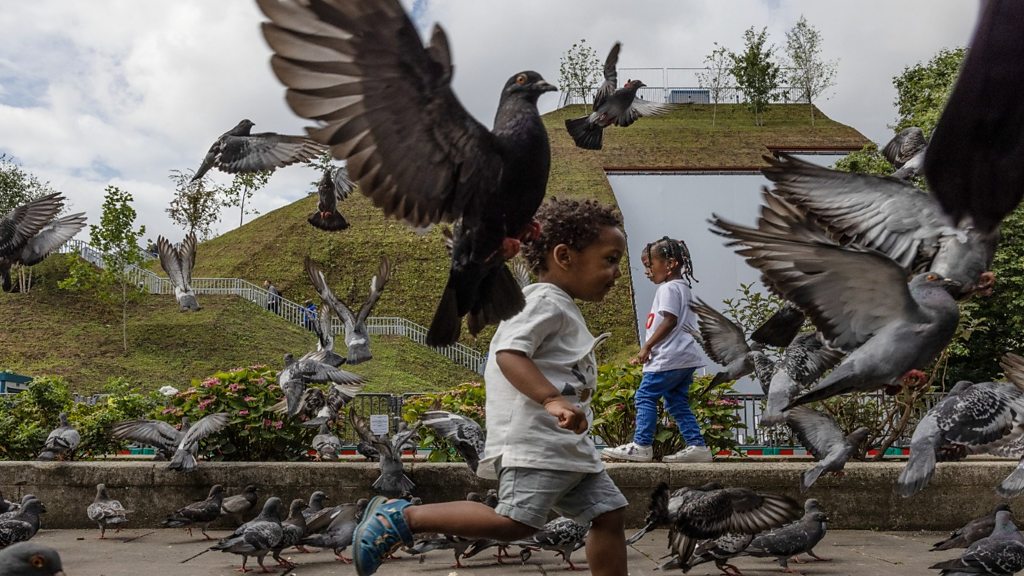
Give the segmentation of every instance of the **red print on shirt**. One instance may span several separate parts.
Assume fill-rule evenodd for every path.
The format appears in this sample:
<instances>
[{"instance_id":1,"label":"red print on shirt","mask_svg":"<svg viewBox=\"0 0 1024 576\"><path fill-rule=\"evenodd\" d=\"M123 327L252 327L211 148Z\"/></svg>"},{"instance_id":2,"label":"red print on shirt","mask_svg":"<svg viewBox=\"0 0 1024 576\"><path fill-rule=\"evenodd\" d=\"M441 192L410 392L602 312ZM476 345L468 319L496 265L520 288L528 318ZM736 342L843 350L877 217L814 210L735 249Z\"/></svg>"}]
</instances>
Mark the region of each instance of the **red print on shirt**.
<instances>
[{"instance_id":1,"label":"red print on shirt","mask_svg":"<svg viewBox=\"0 0 1024 576\"><path fill-rule=\"evenodd\" d=\"M647 317L646 324L646 329L650 329L653 324L655 318L655 314L651 313L649 313Z\"/></svg>"}]
</instances>

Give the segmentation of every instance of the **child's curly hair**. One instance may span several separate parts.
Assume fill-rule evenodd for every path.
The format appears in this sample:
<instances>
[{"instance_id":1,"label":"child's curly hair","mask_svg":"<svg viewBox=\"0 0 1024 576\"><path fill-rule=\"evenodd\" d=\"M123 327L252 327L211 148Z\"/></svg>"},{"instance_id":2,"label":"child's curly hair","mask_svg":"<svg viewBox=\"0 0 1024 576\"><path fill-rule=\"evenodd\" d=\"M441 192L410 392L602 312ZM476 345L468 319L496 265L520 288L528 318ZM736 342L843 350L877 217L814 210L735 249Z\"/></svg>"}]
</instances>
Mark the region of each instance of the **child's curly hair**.
<instances>
[{"instance_id":1,"label":"child's curly hair","mask_svg":"<svg viewBox=\"0 0 1024 576\"><path fill-rule=\"evenodd\" d=\"M523 246L522 253L532 272L537 273L547 270L546 257L557 245L564 244L578 251L583 250L597 239L603 226L621 227L622 223L621 215L613 207L604 205L592 200L581 201L552 199L540 207L535 217L541 223L541 233L539 238Z\"/></svg>"}]
</instances>

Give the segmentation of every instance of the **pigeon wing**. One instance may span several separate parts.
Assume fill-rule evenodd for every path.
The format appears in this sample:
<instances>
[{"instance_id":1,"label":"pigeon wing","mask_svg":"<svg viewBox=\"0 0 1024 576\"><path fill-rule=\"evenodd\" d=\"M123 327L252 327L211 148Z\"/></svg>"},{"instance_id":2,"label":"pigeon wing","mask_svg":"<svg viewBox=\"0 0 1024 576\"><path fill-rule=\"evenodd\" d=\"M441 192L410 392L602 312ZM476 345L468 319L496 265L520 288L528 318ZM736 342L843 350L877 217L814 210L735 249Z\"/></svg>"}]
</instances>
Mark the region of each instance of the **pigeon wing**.
<instances>
[{"instance_id":1,"label":"pigeon wing","mask_svg":"<svg viewBox=\"0 0 1024 576\"><path fill-rule=\"evenodd\" d=\"M883 156L896 168L900 168L909 160L927 146L927 143L922 128L916 127L909 127L896 134L884 147L882 151Z\"/></svg>"},{"instance_id":2,"label":"pigeon wing","mask_svg":"<svg viewBox=\"0 0 1024 576\"><path fill-rule=\"evenodd\" d=\"M178 259L180 263L182 276L186 287L191 287L192 271L194 267L197 243L197 239L194 232L190 232L183 240L181 244L178 248Z\"/></svg>"},{"instance_id":3,"label":"pigeon wing","mask_svg":"<svg viewBox=\"0 0 1024 576\"><path fill-rule=\"evenodd\" d=\"M598 89L594 97L593 110L600 108L610 96L614 93L618 86L617 75L617 62L621 46L620 42L616 42L611 49L605 61L603 71L604 81Z\"/></svg>"},{"instance_id":4,"label":"pigeon wing","mask_svg":"<svg viewBox=\"0 0 1024 576\"><path fill-rule=\"evenodd\" d=\"M722 366L726 366L750 352L745 336L742 329L722 314L699 298L695 298L690 307L698 317L699 335L698 341L703 343L705 351L711 359Z\"/></svg>"},{"instance_id":5,"label":"pigeon wing","mask_svg":"<svg viewBox=\"0 0 1024 576\"><path fill-rule=\"evenodd\" d=\"M651 102L635 96L630 106L622 115L616 118L615 124L622 127L629 126L641 117L646 117L668 113L674 108L671 104Z\"/></svg>"},{"instance_id":6,"label":"pigeon wing","mask_svg":"<svg viewBox=\"0 0 1024 576\"><path fill-rule=\"evenodd\" d=\"M183 434L166 422L154 420L129 420L114 424L111 430L113 438L133 441L156 447L166 451L174 451L179 443Z\"/></svg>"},{"instance_id":7,"label":"pigeon wing","mask_svg":"<svg viewBox=\"0 0 1024 576\"><path fill-rule=\"evenodd\" d=\"M307 137L282 135L273 133L259 133L243 136L228 136L223 143L216 167L227 173L246 173L270 170L313 159L323 153L323 146Z\"/></svg>"},{"instance_id":8,"label":"pigeon wing","mask_svg":"<svg viewBox=\"0 0 1024 576\"><path fill-rule=\"evenodd\" d=\"M183 265L179 255L179 251L162 235L157 238L157 246L158 254L161 266L168 275L169 279L174 287L185 289L188 285Z\"/></svg>"},{"instance_id":9,"label":"pigeon wing","mask_svg":"<svg viewBox=\"0 0 1024 576\"><path fill-rule=\"evenodd\" d=\"M223 412L208 415L202 418L189 428L181 442L182 445L189 446L221 430L226 427L229 421L229 415Z\"/></svg>"},{"instance_id":10,"label":"pigeon wing","mask_svg":"<svg viewBox=\"0 0 1024 576\"><path fill-rule=\"evenodd\" d=\"M485 434L482 428L473 420L461 415L443 411L427 411L422 414L421 419L422 423L455 444L466 459L471 460L470 456L465 453L466 449L472 450L472 459L478 461L483 452L485 441Z\"/></svg>"},{"instance_id":11,"label":"pigeon wing","mask_svg":"<svg viewBox=\"0 0 1024 576\"><path fill-rule=\"evenodd\" d=\"M35 235L28 240L21 252L19 259L20 263L29 266L39 263L51 252L59 248L81 230L85 226L86 220L85 213L77 213L53 220Z\"/></svg>"},{"instance_id":12,"label":"pigeon wing","mask_svg":"<svg viewBox=\"0 0 1024 576\"><path fill-rule=\"evenodd\" d=\"M786 421L792 429L803 446L810 452L816 460L820 460L830 453L836 446L842 446L845 441L845 437L841 429L834 419L828 414L816 411L806 406L798 406L788 411L786 415Z\"/></svg>"},{"instance_id":13,"label":"pigeon wing","mask_svg":"<svg viewBox=\"0 0 1024 576\"><path fill-rule=\"evenodd\" d=\"M418 226L456 219L473 198L498 187L503 165L496 138L466 111L451 89L452 65L445 31L435 25L429 44L424 48L417 30L398 1L309 3L294 0L258 0L259 6L270 21L263 24L263 35L275 53L270 62L279 80L288 87L286 100L297 115L319 121L319 126L306 129L312 138L331 147L334 157L347 159L349 172L365 194L388 215Z\"/></svg>"},{"instance_id":14,"label":"pigeon wing","mask_svg":"<svg viewBox=\"0 0 1024 576\"><path fill-rule=\"evenodd\" d=\"M380 297L385 287L391 276L392 270L390 261L386 255L382 255L377 275L372 277L370 284L370 292L368 297L359 311L356 321L358 323L364 323L369 316Z\"/></svg>"},{"instance_id":15,"label":"pigeon wing","mask_svg":"<svg viewBox=\"0 0 1024 576\"><path fill-rule=\"evenodd\" d=\"M348 325L356 325L356 317L348 307L334 295L326 280L325 276L317 263L306 255L304 263L306 272L313 286L317 291L324 303L327 304L342 321Z\"/></svg>"},{"instance_id":16,"label":"pigeon wing","mask_svg":"<svg viewBox=\"0 0 1024 576\"><path fill-rule=\"evenodd\" d=\"M7 256L21 249L28 240L34 236L50 223L63 206L63 197L58 193L53 193L39 198L17 207L0 219L0 256Z\"/></svg>"}]
</instances>

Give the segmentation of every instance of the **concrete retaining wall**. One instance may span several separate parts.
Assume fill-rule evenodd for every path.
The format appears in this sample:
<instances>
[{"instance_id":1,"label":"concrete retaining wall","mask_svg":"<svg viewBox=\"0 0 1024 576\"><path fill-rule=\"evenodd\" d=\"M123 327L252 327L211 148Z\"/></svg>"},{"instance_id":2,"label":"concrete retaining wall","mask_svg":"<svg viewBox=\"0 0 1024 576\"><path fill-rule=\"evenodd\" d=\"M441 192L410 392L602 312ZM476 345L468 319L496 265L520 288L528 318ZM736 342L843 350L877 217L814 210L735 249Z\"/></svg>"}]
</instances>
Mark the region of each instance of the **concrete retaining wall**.
<instances>
[{"instance_id":1,"label":"concrete retaining wall","mask_svg":"<svg viewBox=\"0 0 1024 576\"><path fill-rule=\"evenodd\" d=\"M893 489L903 462L850 463L844 477L824 477L805 495L798 494L799 475L809 464L802 462L726 461L709 464L608 464L609 473L629 500L627 528L642 525L650 491L661 481L667 481L672 488L714 481L727 485L746 486L759 490L781 492L798 499L816 497L831 516L830 526L839 529L920 530L948 530L990 510L999 500L993 489L1014 468L1016 461L970 461L940 464L928 488L911 499L901 499ZM369 494L369 487L378 475L376 463L351 462L335 463L230 463L202 462L197 472L188 475L167 471L165 463L119 461L61 463L0 462L0 490L7 499L14 500L26 493L36 494L49 508L42 522L46 528L93 528L84 511L93 499L96 483L106 483L111 495L134 512L130 517L132 527L156 527L168 513L190 502L204 498L211 484L222 483L231 494L249 482L259 486L261 500L272 494L287 502L296 497L305 499L315 489L325 490L335 502L350 501ZM464 498L466 492L494 487L493 483L476 478L465 465L417 462L407 462L406 471L417 485L416 493L429 503Z\"/></svg>"}]
</instances>

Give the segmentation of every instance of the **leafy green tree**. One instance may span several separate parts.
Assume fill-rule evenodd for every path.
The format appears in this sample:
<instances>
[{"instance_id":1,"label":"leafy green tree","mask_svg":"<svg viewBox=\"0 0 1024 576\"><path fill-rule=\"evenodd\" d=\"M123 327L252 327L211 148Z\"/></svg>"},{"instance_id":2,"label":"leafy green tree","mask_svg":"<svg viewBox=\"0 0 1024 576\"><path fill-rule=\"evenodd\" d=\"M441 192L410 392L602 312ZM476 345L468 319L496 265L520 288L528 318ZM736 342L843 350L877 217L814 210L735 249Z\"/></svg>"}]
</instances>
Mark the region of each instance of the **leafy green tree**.
<instances>
[{"instance_id":1,"label":"leafy green tree","mask_svg":"<svg viewBox=\"0 0 1024 576\"><path fill-rule=\"evenodd\" d=\"M919 126L928 137L935 126L956 79L966 50L962 47L954 49L942 49L927 63L906 67L901 74L892 79L897 92L896 104L898 115L897 123L893 128L896 132L911 126Z\"/></svg>"},{"instance_id":2,"label":"leafy green tree","mask_svg":"<svg viewBox=\"0 0 1024 576\"><path fill-rule=\"evenodd\" d=\"M194 171L190 169L186 172L175 169L171 171L169 178L175 183L175 195L166 211L172 220L186 230L186 234L195 233L203 241L211 236L213 224L219 220L219 214L223 204L219 196L219 189L211 186L211 180L205 176L198 181L192 182Z\"/></svg>"},{"instance_id":3,"label":"leafy green tree","mask_svg":"<svg viewBox=\"0 0 1024 576\"><path fill-rule=\"evenodd\" d=\"M235 174L230 185L220 189L224 207L238 207L240 211L240 221L239 226L243 226L245 214L258 214L259 212L250 208L246 210L246 202L250 200L256 191L263 188L268 183L272 170Z\"/></svg>"},{"instance_id":4,"label":"leafy green tree","mask_svg":"<svg viewBox=\"0 0 1024 576\"><path fill-rule=\"evenodd\" d=\"M564 96L563 105L567 105L576 101L576 97L586 104L591 96L592 89L602 78L602 65L595 50L588 45L585 39L581 39L560 57L560 77L559 86Z\"/></svg>"},{"instance_id":5,"label":"leafy green tree","mask_svg":"<svg viewBox=\"0 0 1024 576\"><path fill-rule=\"evenodd\" d=\"M128 352L127 324L128 306L142 296L142 288L132 283L132 270L143 262L143 254L137 243L145 232L145 227L133 228L137 214L131 204L133 199L131 194L111 184L106 188L100 224L90 226L90 244L102 253L102 268L97 268L80 258L72 264L70 276L57 284L63 289L93 291L100 299L112 305L120 305L124 352Z\"/></svg>"},{"instance_id":6,"label":"leafy green tree","mask_svg":"<svg viewBox=\"0 0 1024 576\"><path fill-rule=\"evenodd\" d=\"M848 172L882 175L889 175L894 172L894 168L885 158L879 150L875 143L869 142L860 150L851 153L837 161L835 165L836 169Z\"/></svg>"},{"instance_id":7,"label":"leafy green tree","mask_svg":"<svg viewBox=\"0 0 1024 576\"><path fill-rule=\"evenodd\" d=\"M829 88L835 85L836 61L826 61L821 58L821 33L807 22L802 14L795 26L786 33L786 52L789 60L786 75L786 82L796 90L798 99L811 104ZM815 117L814 106L810 106L811 122L813 127Z\"/></svg>"},{"instance_id":8,"label":"leafy green tree","mask_svg":"<svg viewBox=\"0 0 1024 576\"><path fill-rule=\"evenodd\" d=\"M700 72L696 74L699 86L708 89L713 107L713 121L712 126L714 127L716 122L717 108L718 103L728 98L734 92L731 70L732 62L729 56L729 52L724 46L720 46L715 42L716 48L704 58L706 72Z\"/></svg>"},{"instance_id":9,"label":"leafy green tree","mask_svg":"<svg viewBox=\"0 0 1024 576\"><path fill-rule=\"evenodd\" d=\"M745 50L741 53L729 53L732 62L731 73L736 80L739 91L743 94L748 108L754 115L755 125L764 126L764 114L768 109L768 105L778 90L781 70L778 64L773 61L775 47L767 44L767 33L764 27L759 33L752 27L744 32Z\"/></svg>"}]
</instances>

